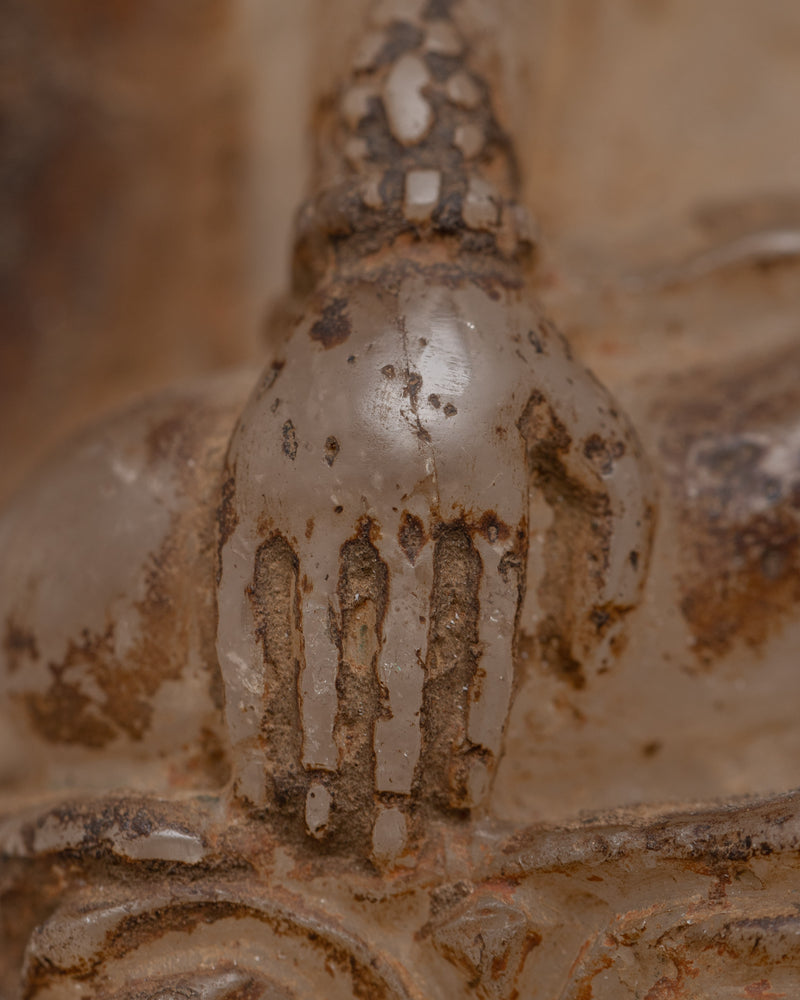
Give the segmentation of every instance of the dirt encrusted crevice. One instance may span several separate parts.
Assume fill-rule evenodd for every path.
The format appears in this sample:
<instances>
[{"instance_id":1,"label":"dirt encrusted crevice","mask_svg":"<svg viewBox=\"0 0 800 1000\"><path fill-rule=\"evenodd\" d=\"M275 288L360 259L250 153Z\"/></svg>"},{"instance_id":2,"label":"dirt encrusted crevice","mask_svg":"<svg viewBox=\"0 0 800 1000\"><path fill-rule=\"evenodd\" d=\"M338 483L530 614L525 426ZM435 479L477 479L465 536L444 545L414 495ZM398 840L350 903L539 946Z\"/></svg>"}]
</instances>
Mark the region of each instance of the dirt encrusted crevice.
<instances>
[{"instance_id":1,"label":"dirt encrusted crevice","mask_svg":"<svg viewBox=\"0 0 800 1000\"><path fill-rule=\"evenodd\" d=\"M471 757L478 751L468 740L467 731L470 691L477 675L480 652L478 644L480 611L479 597L482 563L466 525L444 527L436 541L429 641L421 716L422 750L415 785L415 795L442 811L467 809L470 800L467 785Z\"/></svg>"}]
</instances>

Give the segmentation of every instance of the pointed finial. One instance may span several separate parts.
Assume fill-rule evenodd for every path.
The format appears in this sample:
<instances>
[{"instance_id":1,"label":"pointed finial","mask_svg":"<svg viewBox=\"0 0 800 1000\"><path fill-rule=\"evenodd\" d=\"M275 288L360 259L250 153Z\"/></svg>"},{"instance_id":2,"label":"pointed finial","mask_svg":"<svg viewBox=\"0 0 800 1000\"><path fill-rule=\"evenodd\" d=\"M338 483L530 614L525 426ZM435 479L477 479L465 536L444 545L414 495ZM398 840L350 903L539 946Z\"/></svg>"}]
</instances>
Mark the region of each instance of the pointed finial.
<instances>
[{"instance_id":1,"label":"pointed finial","mask_svg":"<svg viewBox=\"0 0 800 1000\"><path fill-rule=\"evenodd\" d=\"M348 72L334 96L321 108L312 196L302 207L297 222L294 268L295 291L307 292L330 266L342 271L350 263L377 256L389 246L405 239L410 249L444 240L456 243L456 253L477 253L483 261L506 268L528 260L534 245L533 225L519 201L518 172L513 144L496 119L490 85L473 67L469 45L452 14L453 3L446 0L380 0L373 6L367 30L361 37Z\"/></svg>"}]
</instances>

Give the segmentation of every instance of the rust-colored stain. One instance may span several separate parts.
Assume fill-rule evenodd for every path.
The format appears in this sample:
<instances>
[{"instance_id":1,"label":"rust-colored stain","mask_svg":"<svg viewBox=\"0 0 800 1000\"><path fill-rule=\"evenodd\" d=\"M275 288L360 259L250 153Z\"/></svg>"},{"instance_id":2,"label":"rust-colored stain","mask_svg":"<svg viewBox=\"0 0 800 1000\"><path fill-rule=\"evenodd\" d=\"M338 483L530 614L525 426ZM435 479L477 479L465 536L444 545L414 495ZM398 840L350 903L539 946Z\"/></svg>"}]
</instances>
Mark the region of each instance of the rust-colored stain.
<instances>
[{"instance_id":1,"label":"rust-colored stain","mask_svg":"<svg viewBox=\"0 0 800 1000\"><path fill-rule=\"evenodd\" d=\"M582 665L571 653L571 647L568 640L561 631L561 627L553 616L548 616L538 628L537 635L543 663L547 668L577 691L582 690L586 685L586 678Z\"/></svg>"},{"instance_id":2,"label":"rust-colored stain","mask_svg":"<svg viewBox=\"0 0 800 1000\"><path fill-rule=\"evenodd\" d=\"M680 390L657 405L655 415L664 425L661 446L678 518L678 529L689 558L679 577L682 591L680 607L695 639L694 650L700 660L709 665L741 642L758 649L800 605L800 454L791 454L791 431L800 417L800 350L792 346L742 373L699 372L692 377L682 376Z\"/></svg>"},{"instance_id":3,"label":"rust-colored stain","mask_svg":"<svg viewBox=\"0 0 800 1000\"><path fill-rule=\"evenodd\" d=\"M504 522L499 518L495 511L490 510L483 513L478 522L478 531L492 544L499 542L505 542L511 537L512 529Z\"/></svg>"},{"instance_id":4,"label":"rust-colored stain","mask_svg":"<svg viewBox=\"0 0 800 1000\"><path fill-rule=\"evenodd\" d=\"M421 375L416 372L408 372L406 383L403 390L403 395L409 398L414 409L417 404L417 399L422 386L423 381Z\"/></svg>"},{"instance_id":5,"label":"rust-colored stain","mask_svg":"<svg viewBox=\"0 0 800 1000\"><path fill-rule=\"evenodd\" d=\"M257 551L249 595L255 621L256 635L262 645L265 672L264 683L265 702L261 723L269 769L266 779L269 785L270 798L277 804L282 824L290 826L298 821L298 809L308 788L309 780L299 766L301 755L301 732L298 698L292 696L298 689L299 663L295 647L298 624L301 584L297 556L288 541L276 533L264 542Z\"/></svg>"},{"instance_id":6,"label":"rust-colored stain","mask_svg":"<svg viewBox=\"0 0 800 1000\"><path fill-rule=\"evenodd\" d=\"M602 475L608 475L613 472L615 460L621 458L625 453L625 444L621 441L607 441L600 435L596 433L589 436L584 443L583 449L585 457L595 465Z\"/></svg>"},{"instance_id":7,"label":"rust-colored stain","mask_svg":"<svg viewBox=\"0 0 800 1000\"><path fill-rule=\"evenodd\" d=\"M602 955L596 966L591 972L584 976L576 983L575 1000L591 1000L595 997L593 981L597 976L609 968L613 965L613 960L611 956L607 955Z\"/></svg>"},{"instance_id":8,"label":"rust-colored stain","mask_svg":"<svg viewBox=\"0 0 800 1000\"><path fill-rule=\"evenodd\" d=\"M218 548L220 552L235 530L238 523L238 516L235 506L235 476L229 472L222 481L221 493L222 499L217 511L218 539Z\"/></svg>"},{"instance_id":9,"label":"rust-colored stain","mask_svg":"<svg viewBox=\"0 0 800 1000\"><path fill-rule=\"evenodd\" d=\"M32 632L15 621L12 617L7 617L2 647L5 654L6 669L11 673L16 672L25 660L37 661L39 657L38 645L35 636Z\"/></svg>"},{"instance_id":10,"label":"rust-colored stain","mask_svg":"<svg viewBox=\"0 0 800 1000\"><path fill-rule=\"evenodd\" d=\"M428 538L424 525L420 518L404 510L398 532L398 543L409 561L413 566L417 559Z\"/></svg>"},{"instance_id":11,"label":"rust-colored stain","mask_svg":"<svg viewBox=\"0 0 800 1000\"><path fill-rule=\"evenodd\" d=\"M633 442L612 444L590 438L582 450L592 463L600 456L596 490L579 481L568 471L566 457L574 445L564 424L541 393L533 392L518 426L527 444L533 487L540 490L553 511L554 521L547 534L545 578L539 589L539 599L545 612L536 633L544 666L579 691L588 683L583 663L585 651L630 609L607 603L582 610L579 604L587 577L593 587L600 588L608 565L611 540L611 512L608 497L602 488L602 476L612 470L614 460L622 456ZM611 644L611 653L618 657L624 648L625 637L615 636ZM639 553L632 553L630 561L635 570L639 567ZM650 509L649 515L652 526L653 513Z\"/></svg>"},{"instance_id":12,"label":"rust-colored stain","mask_svg":"<svg viewBox=\"0 0 800 1000\"><path fill-rule=\"evenodd\" d=\"M176 628L181 633L184 629L176 612L181 600L181 553L171 535L165 541L146 572L146 596L134 606L147 626L121 658L115 652L115 628L110 624L102 634L86 630L78 637L69 640L66 652L60 661L47 664L52 678L46 692L30 692L21 696L33 728L45 739L54 743L75 743L99 748L123 734L136 741L141 740L149 729L153 712L153 697L164 682L180 678L183 666L180 654L176 654ZM86 694L82 687L86 680L100 690L102 698Z\"/></svg>"},{"instance_id":13,"label":"rust-colored stain","mask_svg":"<svg viewBox=\"0 0 800 1000\"><path fill-rule=\"evenodd\" d=\"M644 1000L690 1000L695 994L690 982L698 977L700 971L694 962L683 961L675 961L678 966L677 976L672 977L664 976L658 980L645 996Z\"/></svg>"},{"instance_id":14,"label":"rust-colored stain","mask_svg":"<svg viewBox=\"0 0 800 1000\"><path fill-rule=\"evenodd\" d=\"M186 431L187 425L196 414L190 412L175 413L153 425L148 432L145 439L148 465L153 465L167 461L172 458L177 459L176 466L180 465L193 457Z\"/></svg>"},{"instance_id":15,"label":"rust-colored stain","mask_svg":"<svg viewBox=\"0 0 800 1000\"><path fill-rule=\"evenodd\" d=\"M469 690L476 676L478 665L477 631L480 612L478 594L481 571L481 562L466 526L458 525L444 528L437 538L434 553L434 581L432 590L428 656L421 714L423 749L416 780L421 797L430 796L437 807L447 810L462 808L467 796L466 780L472 755L482 751L470 745L466 735L466 710Z\"/></svg>"},{"instance_id":16,"label":"rust-colored stain","mask_svg":"<svg viewBox=\"0 0 800 1000\"><path fill-rule=\"evenodd\" d=\"M271 363L257 384L255 392L257 398L260 398L272 389L285 366L285 360L279 359Z\"/></svg>"},{"instance_id":17,"label":"rust-colored stain","mask_svg":"<svg viewBox=\"0 0 800 1000\"><path fill-rule=\"evenodd\" d=\"M92 655L103 644L105 637L95 637L93 641L87 637L86 643L82 648L73 646L68 653L66 662L60 666L49 666L53 677L46 693L31 692L24 695L24 703L32 727L43 737L52 743L69 744L79 744L89 747L103 747L117 736L116 728L102 717L102 707L96 706L91 698L82 692L76 684L65 683L63 676L69 666L82 666L80 657Z\"/></svg>"},{"instance_id":18,"label":"rust-colored stain","mask_svg":"<svg viewBox=\"0 0 800 1000\"><path fill-rule=\"evenodd\" d=\"M749 1000L779 1000L788 996L783 992L777 993L773 991L770 981L766 979L762 979L748 985L744 989L743 996Z\"/></svg>"},{"instance_id":19,"label":"rust-colored stain","mask_svg":"<svg viewBox=\"0 0 800 1000\"><path fill-rule=\"evenodd\" d=\"M330 436L326 439L324 448L325 460L329 467L332 467L340 451L340 446L339 442L335 436Z\"/></svg>"},{"instance_id":20,"label":"rust-colored stain","mask_svg":"<svg viewBox=\"0 0 800 1000\"><path fill-rule=\"evenodd\" d=\"M222 415L232 420L229 411L212 407L200 411L192 401L178 400L170 417L152 423L143 440L147 461L154 470L167 470L175 477L177 489L194 503L192 509L171 516L169 529L159 548L150 554L139 570L143 597L130 603L141 624L122 655L117 652L117 629L111 617L103 628L82 628L65 637L64 654L43 665L36 635L21 616L7 636L20 668L35 662L50 675L46 689L17 693L33 729L50 743L102 747L123 736L141 742L151 727L155 697L164 682L181 678L192 633L193 608L198 614L195 638L205 650L213 647L216 618L213 606L215 510L221 485L222 500L217 517L218 530L224 538L234 527L233 477L222 478L217 470L222 463L221 447L215 444L216 427ZM212 704L220 704L219 674L209 663L208 680ZM187 586L187 572L192 574L192 586ZM212 771L220 769L211 761Z\"/></svg>"},{"instance_id":21,"label":"rust-colored stain","mask_svg":"<svg viewBox=\"0 0 800 1000\"><path fill-rule=\"evenodd\" d=\"M334 737L341 750L340 774L331 783L338 805L332 819L329 835L341 851L367 850L378 806L373 788L363 781L363 774L374 774L375 762L373 735L376 721L386 715L387 693L377 670L380 642L387 606L389 571L372 539L373 525L366 521L356 536L345 542L340 551L340 572L337 591L341 610L341 662L336 682L339 704L334 725Z\"/></svg>"},{"instance_id":22,"label":"rust-colored stain","mask_svg":"<svg viewBox=\"0 0 800 1000\"><path fill-rule=\"evenodd\" d=\"M283 424L281 433L282 435L282 450L284 455L292 461L296 459L298 448L298 442L294 423L289 419Z\"/></svg>"},{"instance_id":23,"label":"rust-colored stain","mask_svg":"<svg viewBox=\"0 0 800 1000\"><path fill-rule=\"evenodd\" d=\"M322 344L326 350L340 345L346 341L350 335L352 329L348 311L348 303L346 298L333 298L323 309L321 317L312 326L310 332L311 339Z\"/></svg>"}]
</instances>

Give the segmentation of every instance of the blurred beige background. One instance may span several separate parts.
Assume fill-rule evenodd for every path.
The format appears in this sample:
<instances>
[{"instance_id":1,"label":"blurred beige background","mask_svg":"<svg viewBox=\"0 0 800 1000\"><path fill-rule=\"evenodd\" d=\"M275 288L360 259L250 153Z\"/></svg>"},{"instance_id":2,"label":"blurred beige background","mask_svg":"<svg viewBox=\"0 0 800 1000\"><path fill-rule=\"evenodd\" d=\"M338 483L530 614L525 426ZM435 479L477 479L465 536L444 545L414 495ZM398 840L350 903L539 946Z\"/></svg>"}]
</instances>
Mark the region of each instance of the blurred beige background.
<instances>
[{"instance_id":1,"label":"blurred beige background","mask_svg":"<svg viewBox=\"0 0 800 1000\"><path fill-rule=\"evenodd\" d=\"M307 125L313 92L327 84L357 29L365 0L0 0L0 501L70 431L125 399L179 378L266 355L262 319L286 282L291 214L302 192L310 136ZM464 0L469 22L482 28L475 42L479 59L498 82L503 117L519 141L528 204L541 221L547 244L546 287L565 313L594 273L613 274L691 242L691 220L703 204L731 202L791 211L800 176L800 3L787 0Z\"/></svg>"}]
</instances>

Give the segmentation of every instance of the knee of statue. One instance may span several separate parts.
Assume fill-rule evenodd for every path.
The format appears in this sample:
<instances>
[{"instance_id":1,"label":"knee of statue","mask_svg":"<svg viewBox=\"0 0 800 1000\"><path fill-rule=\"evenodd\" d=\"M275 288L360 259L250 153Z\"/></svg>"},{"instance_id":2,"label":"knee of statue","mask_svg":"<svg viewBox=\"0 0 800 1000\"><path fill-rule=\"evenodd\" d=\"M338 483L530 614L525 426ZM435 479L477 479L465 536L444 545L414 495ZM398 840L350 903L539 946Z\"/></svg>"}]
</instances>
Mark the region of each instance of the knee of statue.
<instances>
[{"instance_id":1,"label":"knee of statue","mask_svg":"<svg viewBox=\"0 0 800 1000\"><path fill-rule=\"evenodd\" d=\"M202 379L168 390L120 411L62 446L4 510L0 519L0 620L3 632L0 662L0 787L12 795L101 794L120 789L147 789L156 795L219 786L228 779L219 672L215 655L215 531L221 469L228 437L257 372L244 371Z\"/></svg>"}]
</instances>

